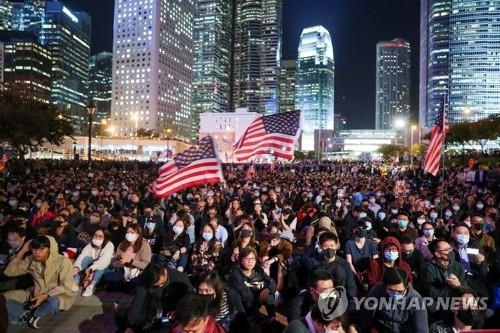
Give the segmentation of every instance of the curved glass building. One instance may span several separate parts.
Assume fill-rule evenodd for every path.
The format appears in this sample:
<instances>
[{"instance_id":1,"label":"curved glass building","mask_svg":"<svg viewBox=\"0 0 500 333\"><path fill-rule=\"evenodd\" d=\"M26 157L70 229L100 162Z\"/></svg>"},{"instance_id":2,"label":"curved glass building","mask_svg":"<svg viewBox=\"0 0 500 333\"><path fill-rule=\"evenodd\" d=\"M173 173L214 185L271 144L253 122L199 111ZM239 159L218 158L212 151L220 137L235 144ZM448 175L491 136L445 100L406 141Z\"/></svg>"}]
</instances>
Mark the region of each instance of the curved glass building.
<instances>
[{"instance_id":1,"label":"curved glass building","mask_svg":"<svg viewBox=\"0 0 500 333\"><path fill-rule=\"evenodd\" d=\"M302 127L303 131L302 138L302 150L314 150L314 130L334 130L334 75L335 67L333 47L331 37L328 31L322 26L315 26L303 29L300 39L297 62L296 77L296 85L295 108L302 111L303 121Z\"/></svg>"}]
</instances>

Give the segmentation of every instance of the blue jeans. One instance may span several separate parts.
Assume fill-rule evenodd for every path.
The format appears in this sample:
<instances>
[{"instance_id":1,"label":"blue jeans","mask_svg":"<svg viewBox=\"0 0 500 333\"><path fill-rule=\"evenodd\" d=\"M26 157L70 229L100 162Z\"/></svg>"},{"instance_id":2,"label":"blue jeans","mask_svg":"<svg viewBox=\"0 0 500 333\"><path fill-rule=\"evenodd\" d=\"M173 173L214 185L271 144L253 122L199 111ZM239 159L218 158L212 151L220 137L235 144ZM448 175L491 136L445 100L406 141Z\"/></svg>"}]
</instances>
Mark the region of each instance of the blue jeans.
<instances>
[{"instance_id":1,"label":"blue jeans","mask_svg":"<svg viewBox=\"0 0 500 333\"><path fill-rule=\"evenodd\" d=\"M50 297L43 303L33 312L33 316L38 317L44 317L55 314L59 312L59 308L60 302L58 296L53 296L55 297ZM27 311L24 304L10 299L6 299L6 305L9 317L9 322L15 322L23 313Z\"/></svg>"},{"instance_id":2,"label":"blue jeans","mask_svg":"<svg viewBox=\"0 0 500 333\"><path fill-rule=\"evenodd\" d=\"M93 278L91 283L95 285L100 281L105 272L105 270L97 270L92 272L94 272ZM82 268L83 271L90 266L91 266L94 261L91 257L84 257L81 264ZM81 277L80 273L74 276L76 282L79 282Z\"/></svg>"}]
</instances>

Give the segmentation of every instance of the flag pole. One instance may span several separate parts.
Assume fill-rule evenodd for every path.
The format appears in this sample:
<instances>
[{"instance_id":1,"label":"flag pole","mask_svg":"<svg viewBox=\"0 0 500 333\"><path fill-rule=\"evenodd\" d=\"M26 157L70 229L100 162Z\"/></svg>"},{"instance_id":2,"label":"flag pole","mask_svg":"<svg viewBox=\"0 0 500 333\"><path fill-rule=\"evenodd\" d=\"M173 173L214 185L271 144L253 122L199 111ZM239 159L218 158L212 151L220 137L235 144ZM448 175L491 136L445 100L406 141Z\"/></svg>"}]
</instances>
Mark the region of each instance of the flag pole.
<instances>
[{"instance_id":1,"label":"flag pole","mask_svg":"<svg viewBox=\"0 0 500 333\"><path fill-rule=\"evenodd\" d=\"M442 188L441 190L440 213L440 218L443 219L443 213L444 205L443 203L444 199L445 183L446 171L445 167L445 163L446 137L446 127L445 122L447 121L446 117L447 117L446 113L447 103L447 96L443 94L442 126L443 135L442 150L442 175L441 184Z\"/></svg>"}]
</instances>

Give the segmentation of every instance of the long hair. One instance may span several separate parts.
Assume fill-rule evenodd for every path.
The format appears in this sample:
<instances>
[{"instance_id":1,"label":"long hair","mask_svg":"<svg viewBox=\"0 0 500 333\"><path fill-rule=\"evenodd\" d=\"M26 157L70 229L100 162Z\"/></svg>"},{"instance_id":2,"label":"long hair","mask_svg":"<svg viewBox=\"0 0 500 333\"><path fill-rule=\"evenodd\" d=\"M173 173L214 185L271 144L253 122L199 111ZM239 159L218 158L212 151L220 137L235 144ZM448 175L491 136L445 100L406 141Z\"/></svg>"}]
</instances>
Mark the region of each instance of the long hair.
<instances>
[{"instance_id":1,"label":"long hair","mask_svg":"<svg viewBox=\"0 0 500 333\"><path fill-rule=\"evenodd\" d=\"M200 248L204 240L201 236L203 234L203 230L205 227L209 227L212 231L213 235L212 239L209 241L208 242L209 246L209 250L210 252L214 250L215 248L215 246L218 241L215 234L215 230L213 226L211 224L207 223L205 223L201 228L200 235L197 240L196 244L196 248Z\"/></svg>"},{"instance_id":2,"label":"long hair","mask_svg":"<svg viewBox=\"0 0 500 333\"><path fill-rule=\"evenodd\" d=\"M242 242L241 231L243 230L243 226L247 226L251 228L252 234L249 245L250 244L251 245L255 244L255 229L254 225L246 215L240 217L240 220L242 220L241 224L241 228L238 230L237 234L236 243L235 245L239 247ZM243 221L244 219L244 223Z\"/></svg>"},{"instance_id":3,"label":"long hair","mask_svg":"<svg viewBox=\"0 0 500 333\"><path fill-rule=\"evenodd\" d=\"M142 235L143 234L142 227L137 223L132 223L127 226L127 232L129 228L133 230L139 235L133 246L134 253L136 253L141 249L142 245L142 240L143 242ZM119 249L122 251L126 251L127 249L131 244L126 238L120 243Z\"/></svg>"},{"instance_id":4,"label":"long hair","mask_svg":"<svg viewBox=\"0 0 500 333\"><path fill-rule=\"evenodd\" d=\"M186 235L187 233L187 229L188 225L184 219L180 218L173 223L172 227L169 231L168 233L169 239L174 240L175 234L173 231L173 228L179 221L182 222L183 226L183 231L182 233L178 235L176 239L182 240Z\"/></svg>"},{"instance_id":5,"label":"long hair","mask_svg":"<svg viewBox=\"0 0 500 333\"><path fill-rule=\"evenodd\" d=\"M103 245L102 243L101 249L104 249L110 240L110 233L107 229L100 227L98 227L94 232L92 235L92 237L94 236L96 232L100 230L103 232L104 238ZM92 242L91 241L91 246L94 246Z\"/></svg>"},{"instance_id":6,"label":"long hair","mask_svg":"<svg viewBox=\"0 0 500 333\"><path fill-rule=\"evenodd\" d=\"M220 310L221 304L222 303L225 286L223 281L220 277L217 271L211 271L204 274L200 277L197 286L198 288L201 283L205 283L210 286L214 288L215 292L215 299L212 305L212 310L216 316Z\"/></svg>"}]
</instances>

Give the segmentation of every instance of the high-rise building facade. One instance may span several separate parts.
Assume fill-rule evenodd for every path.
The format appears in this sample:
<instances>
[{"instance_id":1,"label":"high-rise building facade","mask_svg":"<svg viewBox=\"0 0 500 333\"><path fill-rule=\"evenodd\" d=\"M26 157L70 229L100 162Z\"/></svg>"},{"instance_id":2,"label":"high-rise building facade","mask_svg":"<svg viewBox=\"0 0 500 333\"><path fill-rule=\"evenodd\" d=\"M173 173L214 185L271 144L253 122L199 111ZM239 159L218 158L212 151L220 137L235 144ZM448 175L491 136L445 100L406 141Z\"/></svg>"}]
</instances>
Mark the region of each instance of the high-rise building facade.
<instances>
[{"instance_id":1,"label":"high-rise building facade","mask_svg":"<svg viewBox=\"0 0 500 333\"><path fill-rule=\"evenodd\" d=\"M11 28L12 12L12 5L9 1L5 0L1 0L0 3L0 30L8 30Z\"/></svg>"},{"instance_id":2,"label":"high-rise building facade","mask_svg":"<svg viewBox=\"0 0 500 333\"><path fill-rule=\"evenodd\" d=\"M449 62L449 25L451 0L421 0L421 26L420 66L419 111L419 121L421 127L431 127L434 125L435 117L439 112L440 106L444 95L448 94L448 86L449 76L448 72Z\"/></svg>"},{"instance_id":3,"label":"high-rise building facade","mask_svg":"<svg viewBox=\"0 0 500 333\"><path fill-rule=\"evenodd\" d=\"M233 2L226 0L195 0L195 8L193 32L193 50L194 54L193 71L193 109L196 123L199 123L199 114L207 112L214 112L221 113L230 111L231 66L232 56L232 44Z\"/></svg>"},{"instance_id":4,"label":"high-rise building facade","mask_svg":"<svg viewBox=\"0 0 500 333\"><path fill-rule=\"evenodd\" d=\"M37 35L41 33L43 23L45 16L45 0L25 0L21 1L17 1L12 3L12 30L29 31Z\"/></svg>"},{"instance_id":5,"label":"high-rise building facade","mask_svg":"<svg viewBox=\"0 0 500 333\"><path fill-rule=\"evenodd\" d=\"M58 1L48 1L46 5L45 15L40 39L42 44L48 48L52 56L52 101L70 117L77 133L85 132L87 118L85 107L88 103L88 87L91 29L91 19L88 13L73 11L62 2Z\"/></svg>"},{"instance_id":6,"label":"high-rise building facade","mask_svg":"<svg viewBox=\"0 0 500 333\"><path fill-rule=\"evenodd\" d=\"M457 123L465 121L476 121L494 115L500 114L500 0L451 0L449 36L449 103L448 116L450 123Z\"/></svg>"},{"instance_id":7,"label":"high-rise building facade","mask_svg":"<svg viewBox=\"0 0 500 333\"><path fill-rule=\"evenodd\" d=\"M303 121L302 127L303 131L302 136L302 150L314 150L314 130L334 130L334 79L335 67L333 47L330 34L323 26L315 26L303 29L300 39L297 62L296 83L295 108L302 111Z\"/></svg>"},{"instance_id":8,"label":"high-rise building facade","mask_svg":"<svg viewBox=\"0 0 500 333\"><path fill-rule=\"evenodd\" d=\"M235 0L234 19L234 55L232 88L233 92L233 107L246 107L252 112L272 114L278 111L278 81L281 53L282 9L282 0Z\"/></svg>"},{"instance_id":9,"label":"high-rise building facade","mask_svg":"<svg viewBox=\"0 0 500 333\"><path fill-rule=\"evenodd\" d=\"M410 44L402 39L395 39L391 41L386 41L377 43L376 57L376 118L375 129L380 130L389 129L393 129L395 120L399 118L408 120L410 116L411 57Z\"/></svg>"},{"instance_id":10,"label":"high-rise building facade","mask_svg":"<svg viewBox=\"0 0 500 333\"><path fill-rule=\"evenodd\" d=\"M171 136L184 139L193 139L194 129L192 106L193 21L194 9L194 0L173 1L169 0L116 0L115 5L113 49L113 64L112 122L120 136L134 135L140 127L161 134L168 129Z\"/></svg>"},{"instance_id":11,"label":"high-rise building facade","mask_svg":"<svg viewBox=\"0 0 500 333\"><path fill-rule=\"evenodd\" d=\"M420 123L422 127L432 127L439 112L441 103L444 96L448 96L448 114L450 123L459 123L465 121L474 121L500 113L500 46L498 42L500 35L500 3L496 0L479 1L475 0L423 0L421 7L421 39L426 43L421 51L420 78L425 84L420 86Z\"/></svg>"},{"instance_id":12,"label":"high-rise building facade","mask_svg":"<svg viewBox=\"0 0 500 333\"><path fill-rule=\"evenodd\" d=\"M37 37L28 32L12 31L0 31L0 41L3 46L3 71L2 69L3 83L6 88L18 89L27 93L31 98L44 103L50 103L51 99L51 75L52 59L49 51L38 42Z\"/></svg>"},{"instance_id":13,"label":"high-rise building facade","mask_svg":"<svg viewBox=\"0 0 500 333\"><path fill-rule=\"evenodd\" d=\"M296 71L296 60L282 60L281 65L279 79L279 112L289 112L295 110L295 103L296 77L295 79Z\"/></svg>"},{"instance_id":14,"label":"high-rise building facade","mask_svg":"<svg viewBox=\"0 0 500 333\"><path fill-rule=\"evenodd\" d=\"M101 121L105 120L106 122L110 120L111 114L112 86L112 76L113 54L109 52L102 52L95 55L90 58L89 73L89 91L88 89L89 99L92 99L96 107L96 120Z\"/></svg>"}]
</instances>

